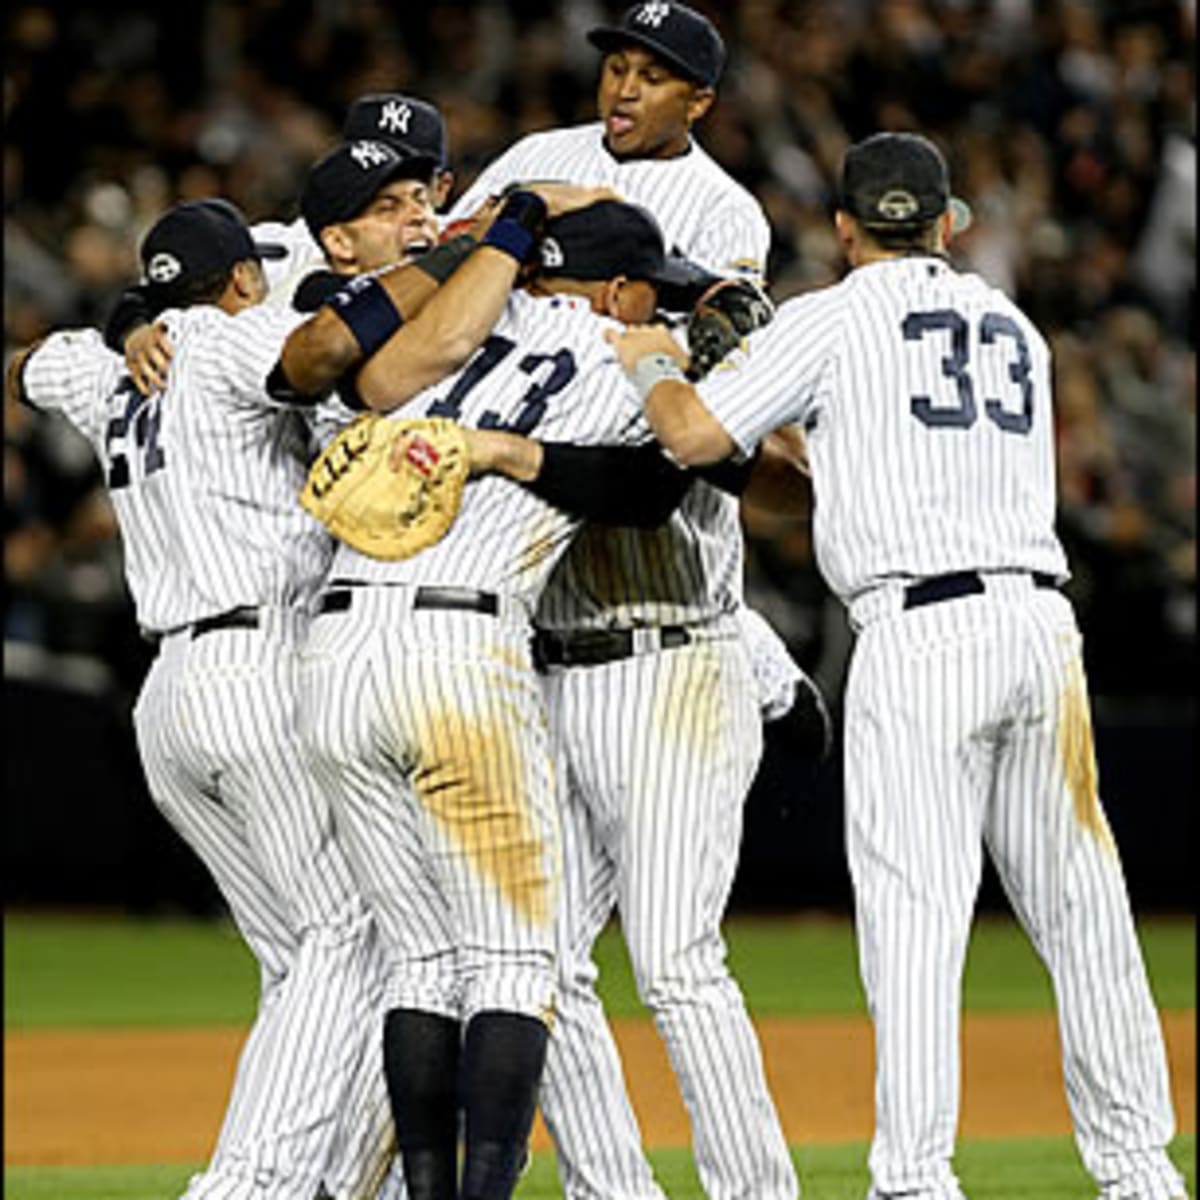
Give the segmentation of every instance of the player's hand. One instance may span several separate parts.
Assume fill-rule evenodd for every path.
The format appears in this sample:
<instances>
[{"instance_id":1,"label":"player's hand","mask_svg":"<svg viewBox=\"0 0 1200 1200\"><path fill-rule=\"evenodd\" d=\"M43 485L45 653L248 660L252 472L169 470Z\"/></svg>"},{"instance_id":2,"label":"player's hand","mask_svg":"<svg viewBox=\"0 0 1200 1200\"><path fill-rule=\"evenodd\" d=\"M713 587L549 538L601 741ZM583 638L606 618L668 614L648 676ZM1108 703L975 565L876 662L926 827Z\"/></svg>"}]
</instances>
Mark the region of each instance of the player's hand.
<instances>
[{"instance_id":1,"label":"player's hand","mask_svg":"<svg viewBox=\"0 0 1200 1200\"><path fill-rule=\"evenodd\" d=\"M627 326L624 331L605 330L604 338L615 350L626 373L631 372L641 358L649 353L664 353L670 355L682 369L687 366L689 356L675 340L664 324Z\"/></svg>"},{"instance_id":2,"label":"player's hand","mask_svg":"<svg viewBox=\"0 0 1200 1200\"><path fill-rule=\"evenodd\" d=\"M502 203L499 197L489 197L469 215L447 224L442 230L439 241L445 242L461 234L469 234L478 241L485 235L493 222Z\"/></svg>"},{"instance_id":3,"label":"player's hand","mask_svg":"<svg viewBox=\"0 0 1200 1200\"><path fill-rule=\"evenodd\" d=\"M129 333L125 341L125 360L135 385L144 396L166 387L167 372L173 353L173 347L163 322L140 325Z\"/></svg>"},{"instance_id":4,"label":"player's hand","mask_svg":"<svg viewBox=\"0 0 1200 1200\"><path fill-rule=\"evenodd\" d=\"M602 186L584 186L567 183L546 181L522 184L521 190L529 191L539 196L547 205L547 218L551 219L589 206L600 201L620 201L623 197L611 188Z\"/></svg>"}]
</instances>

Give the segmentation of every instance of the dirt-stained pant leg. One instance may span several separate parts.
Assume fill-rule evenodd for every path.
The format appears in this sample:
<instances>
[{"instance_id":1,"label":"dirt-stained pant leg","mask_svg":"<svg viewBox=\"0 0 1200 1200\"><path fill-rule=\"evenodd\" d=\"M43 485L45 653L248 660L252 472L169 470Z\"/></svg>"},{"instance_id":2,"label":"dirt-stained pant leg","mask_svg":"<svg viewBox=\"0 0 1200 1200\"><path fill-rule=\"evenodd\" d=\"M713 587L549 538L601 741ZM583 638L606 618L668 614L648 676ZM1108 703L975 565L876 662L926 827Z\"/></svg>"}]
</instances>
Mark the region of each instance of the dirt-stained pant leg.
<instances>
[{"instance_id":1,"label":"dirt-stained pant leg","mask_svg":"<svg viewBox=\"0 0 1200 1200\"><path fill-rule=\"evenodd\" d=\"M565 670L556 686L567 759L597 835L616 870L598 864L590 873L591 884L601 894L614 886L639 993L655 1017L691 1120L700 1181L713 1199L749 1195L792 1200L799 1188L781 1126L766 1081L761 1052L740 991L728 970L720 925L733 881L741 836L743 804L761 754L761 718L743 642L732 636L598 666ZM594 1046L607 1057L601 1014L591 997L587 964L574 968L574 983L561 1002L574 1018L555 1030L543 1101L548 1121L559 1129L559 1154L590 1161L593 1179L604 1169L621 1179L620 1166L606 1165L590 1134L589 1089L572 1082ZM586 894L574 901L595 925L604 901ZM610 1107L616 1080L609 1069L604 1106ZM644 1186L635 1176L625 1175L628 1185Z\"/></svg>"}]
</instances>

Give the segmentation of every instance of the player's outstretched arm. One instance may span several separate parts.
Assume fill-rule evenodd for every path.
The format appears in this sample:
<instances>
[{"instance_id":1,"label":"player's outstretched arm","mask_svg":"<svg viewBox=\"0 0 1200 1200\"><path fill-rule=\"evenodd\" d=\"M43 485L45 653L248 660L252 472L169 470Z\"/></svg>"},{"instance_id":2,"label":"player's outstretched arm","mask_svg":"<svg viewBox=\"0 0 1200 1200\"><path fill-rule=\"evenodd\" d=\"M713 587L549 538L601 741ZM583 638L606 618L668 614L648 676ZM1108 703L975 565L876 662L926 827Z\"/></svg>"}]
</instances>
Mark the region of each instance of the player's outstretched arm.
<instances>
[{"instance_id":1,"label":"player's outstretched arm","mask_svg":"<svg viewBox=\"0 0 1200 1200\"><path fill-rule=\"evenodd\" d=\"M606 331L605 338L615 349L626 372L641 396L647 418L658 440L676 461L685 466L708 465L736 455L738 448L723 427L702 403L694 386L687 381L679 364L680 348L664 326L639 326L620 331Z\"/></svg>"},{"instance_id":2,"label":"player's outstretched arm","mask_svg":"<svg viewBox=\"0 0 1200 1200\"><path fill-rule=\"evenodd\" d=\"M542 442L506 431L464 428L473 476L496 472L524 485L541 498L578 518L600 524L653 529L663 524L678 505L694 478L669 461L656 441L635 445L573 445L568 443Z\"/></svg>"},{"instance_id":3,"label":"player's outstretched arm","mask_svg":"<svg viewBox=\"0 0 1200 1200\"><path fill-rule=\"evenodd\" d=\"M617 195L609 189L554 183L537 183L511 192L504 200L478 246L428 302L415 320L398 329L363 366L355 379L358 396L367 406L382 411L394 409L460 367L482 342L496 322L521 267L535 258L538 240L544 221Z\"/></svg>"}]
</instances>

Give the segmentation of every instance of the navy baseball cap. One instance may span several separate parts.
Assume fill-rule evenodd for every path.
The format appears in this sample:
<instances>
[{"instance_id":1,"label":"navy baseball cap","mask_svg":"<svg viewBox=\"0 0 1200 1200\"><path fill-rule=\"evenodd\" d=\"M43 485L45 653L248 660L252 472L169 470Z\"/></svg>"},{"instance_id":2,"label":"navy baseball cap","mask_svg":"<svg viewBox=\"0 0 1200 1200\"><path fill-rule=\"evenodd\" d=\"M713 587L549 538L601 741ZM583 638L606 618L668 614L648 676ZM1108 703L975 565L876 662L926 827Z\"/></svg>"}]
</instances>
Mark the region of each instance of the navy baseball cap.
<instances>
[{"instance_id":1,"label":"navy baseball cap","mask_svg":"<svg viewBox=\"0 0 1200 1200\"><path fill-rule=\"evenodd\" d=\"M157 303L167 306L186 294L190 285L219 275L241 261L284 258L288 253L285 247L272 243L259 243L254 240L240 210L229 201L219 197L178 203L158 219L145 236L140 249L144 280Z\"/></svg>"},{"instance_id":2,"label":"navy baseball cap","mask_svg":"<svg viewBox=\"0 0 1200 1200\"><path fill-rule=\"evenodd\" d=\"M310 169L300 200L301 213L313 237L319 239L320 231L329 225L354 219L364 210L387 183L400 178L430 179L435 164L431 156L405 156L389 143L380 140L359 139L340 143Z\"/></svg>"},{"instance_id":3,"label":"navy baseball cap","mask_svg":"<svg viewBox=\"0 0 1200 1200\"><path fill-rule=\"evenodd\" d=\"M539 276L593 281L610 279L619 275L651 282L657 286L685 286L692 280L691 269L684 261L667 256L661 229L652 215L641 207L624 202L604 200L547 221L539 245Z\"/></svg>"},{"instance_id":4,"label":"navy baseball cap","mask_svg":"<svg viewBox=\"0 0 1200 1200\"><path fill-rule=\"evenodd\" d=\"M685 5L664 0L647 0L627 8L618 27L595 27L586 34L590 42L606 54L631 44L647 49L682 75L707 87L715 87L724 66L726 53L724 43L713 24L702 14Z\"/></svg>"},{"instance_id":5,"label":"navy baseball cap","mask_svg":"<svg viewBox=\"0 0 1200 1200\"><path fill-rule=\"evenodd\" d=\"M438 169L447 165L447 138L444 120L435 106L423 100L398 93L377 93L361 96L354 100L348 109L342 132L344 140L371 139L388 142L404 156L429 158Z\"/></svg>"},{"instance_id":6,"label":"navy baseball cap","mask_svg":"<svg viewBox=\"0 0 1200 1200\"><path fill-rule=\"evenodd\" d=\"M944 156L933 142L919 134L883 131L852 145L844 157L840 187L840 206L854 216L868 229L903 230L923 225L940 216L948 207L952 208L955 231L961 231L971 223L970 207L951 194L948 169Z\"/></svg>"}]
</instances>

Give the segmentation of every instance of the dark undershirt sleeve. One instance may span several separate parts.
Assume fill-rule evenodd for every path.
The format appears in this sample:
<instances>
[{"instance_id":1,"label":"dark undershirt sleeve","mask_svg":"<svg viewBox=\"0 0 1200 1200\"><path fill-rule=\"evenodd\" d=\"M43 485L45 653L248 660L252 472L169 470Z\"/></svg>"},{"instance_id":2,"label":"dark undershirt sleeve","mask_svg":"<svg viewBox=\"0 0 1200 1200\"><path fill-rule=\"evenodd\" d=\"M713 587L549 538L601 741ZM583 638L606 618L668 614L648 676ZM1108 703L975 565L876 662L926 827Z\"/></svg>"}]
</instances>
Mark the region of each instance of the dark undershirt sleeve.
<instances>
[{"instance_id":1,"label":"dark undershirt sleeve","mask_svg":"<svg viewBox=\"0 0 1200 1200\"><path fill-rule=\"evenodd\" d=\"M637 446L577 446L565 443L543 442L543 464L537 479L525 485L534 493L570 513L599 524L654 528L664 523L679 504L694 479L699 478L736 496L745 489L754 459L739 463L727 461L695 471L679 468L666 457L656 440Z\"/></svg>"}]
</instances>

